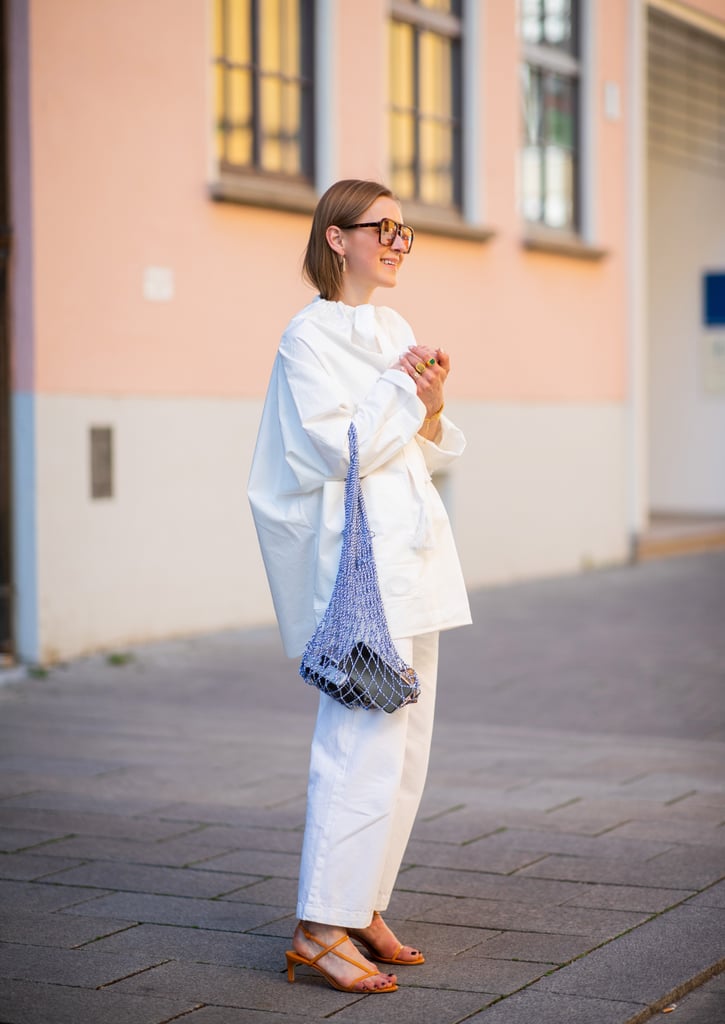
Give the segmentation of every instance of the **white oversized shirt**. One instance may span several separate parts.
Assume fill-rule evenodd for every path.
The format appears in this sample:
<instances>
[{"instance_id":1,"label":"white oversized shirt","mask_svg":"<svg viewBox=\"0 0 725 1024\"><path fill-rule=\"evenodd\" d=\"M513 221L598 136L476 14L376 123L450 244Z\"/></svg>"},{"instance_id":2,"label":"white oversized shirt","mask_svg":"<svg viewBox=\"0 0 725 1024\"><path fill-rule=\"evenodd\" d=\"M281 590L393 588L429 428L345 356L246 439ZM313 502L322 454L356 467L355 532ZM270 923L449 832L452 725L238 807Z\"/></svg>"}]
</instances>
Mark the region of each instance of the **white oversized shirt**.
<instances>
[{"instance_id":1,"label":"white oversized shirt","mask_svg":"<svg viewBox=\"0 0 725 1024\"><path fill-rule=\"evenodd\" d=\"M418 435L426 410L416 393L415 382L405 373L390 367L415 339L408 323L392 309L367 304L354 307L317 298L294 317L284 332L272 370L249 479L249 497L285 651L291 657L300 655L329 602L339 563L344 521L344 483L349 463L347 433L351 419L355 423L359 441L360 471L384 607L392 637L403 637L465 625L471 621L466 590L447 514L430 474L449 465L465 448L464 435L445 416L441 417L442 434L435 444Z\"/></svg>"}]
</instances>

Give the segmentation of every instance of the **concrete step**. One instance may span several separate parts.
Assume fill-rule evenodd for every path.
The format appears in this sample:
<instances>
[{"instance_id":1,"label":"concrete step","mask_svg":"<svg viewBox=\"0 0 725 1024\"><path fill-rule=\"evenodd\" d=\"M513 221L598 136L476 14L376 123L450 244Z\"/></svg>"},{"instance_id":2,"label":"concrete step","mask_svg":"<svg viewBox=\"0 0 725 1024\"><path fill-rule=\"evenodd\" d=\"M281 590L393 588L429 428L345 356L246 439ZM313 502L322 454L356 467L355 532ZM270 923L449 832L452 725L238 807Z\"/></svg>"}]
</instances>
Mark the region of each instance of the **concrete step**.
<instances>
[{"instance_id":1,"label":"concrete step","mask_svg":"<svg viewBox=\"0 0 725 1024\"><path fill-rule=\"evenodd\" d=\"M638 540L635 559L639 562L674 556L705 553L709 551L725 549L725 516L705 516L659 513L653 513L648 527Z\"/></svg>"}]
</instances>

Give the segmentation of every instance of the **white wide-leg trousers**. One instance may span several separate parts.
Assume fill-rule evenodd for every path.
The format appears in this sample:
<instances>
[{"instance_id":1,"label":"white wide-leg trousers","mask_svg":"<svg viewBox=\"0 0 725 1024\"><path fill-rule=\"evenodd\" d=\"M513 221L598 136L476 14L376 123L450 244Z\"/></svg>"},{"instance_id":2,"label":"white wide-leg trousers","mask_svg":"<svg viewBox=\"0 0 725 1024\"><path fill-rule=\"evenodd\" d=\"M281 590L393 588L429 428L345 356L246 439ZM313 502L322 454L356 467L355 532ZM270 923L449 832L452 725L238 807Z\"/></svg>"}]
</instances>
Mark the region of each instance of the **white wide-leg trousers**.
<instances>
[{"instance_id":1,"label":"white wide-leg trousers","mask_svg":"<svg viewBox=\"0 0 725 1024\"><path fill-rule=\"evenodd\" d=\"M367 927L375 910L386 910L421 799L427 771L433 724L438 654L438 632L394 641L403 659L416 669L422 685L418 702L391 713L347 708L322 693L319 697L319 709L312 743L306 822L301 864L297 910L298 919L346 927Z\"/></svg>"}]
</instances>

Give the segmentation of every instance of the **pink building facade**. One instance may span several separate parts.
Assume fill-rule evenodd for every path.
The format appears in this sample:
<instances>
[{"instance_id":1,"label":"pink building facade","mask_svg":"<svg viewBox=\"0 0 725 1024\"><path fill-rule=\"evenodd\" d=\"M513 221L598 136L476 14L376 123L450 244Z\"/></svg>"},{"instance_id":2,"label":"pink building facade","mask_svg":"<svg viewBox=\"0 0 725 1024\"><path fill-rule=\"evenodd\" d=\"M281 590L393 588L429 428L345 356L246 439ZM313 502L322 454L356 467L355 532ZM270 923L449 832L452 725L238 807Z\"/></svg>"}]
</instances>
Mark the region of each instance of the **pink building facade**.
<instances>
[{"instance_id":1,"label":"pink building facade","mask_svg":"<svg viewBox=\"0 0 725 1024\"><path fill-rule=\"evenodd\" d=\"M6 272L7 426L5 648L22 661L45 662L162 637L270 623L274 617L245 495L257 421L278 339L287 319L313 295L301 280L301 260L316 196L340 177L369 177L392 183L417 237L396 292L375 297L407 316L422 343L447 348L453 360L446 408L467 433L469 448L455 471L438 482L452 517L469 586L625 563L654 509L725 515L725 340L718 319L720 281L725 271L725 161L721 122L725 91L725 0L560 0L365 0L248 0L6 0L6 203L12 235Z\"/></svg>"}]
</instances>

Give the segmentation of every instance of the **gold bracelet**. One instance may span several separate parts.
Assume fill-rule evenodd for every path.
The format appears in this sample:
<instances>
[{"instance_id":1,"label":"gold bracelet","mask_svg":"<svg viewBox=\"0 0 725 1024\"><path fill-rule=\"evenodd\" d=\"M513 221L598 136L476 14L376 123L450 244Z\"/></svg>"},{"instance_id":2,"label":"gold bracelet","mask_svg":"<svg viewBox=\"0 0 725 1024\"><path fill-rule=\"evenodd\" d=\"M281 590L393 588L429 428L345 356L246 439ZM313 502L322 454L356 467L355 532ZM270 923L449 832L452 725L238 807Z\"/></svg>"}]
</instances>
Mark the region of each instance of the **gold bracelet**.
<instances>
[{"instance_id":1,"label":"gold bracelet","mask_svg":"<svg viewBox=\"0 0 725 1024\"><path fill-rule=\"evenodd\" d=\"M434 420L439 419L444 409L444 402L440 407L435 413L430 416L425 418L424 422L429 422Z\"/></svg>"}]
</instances>

